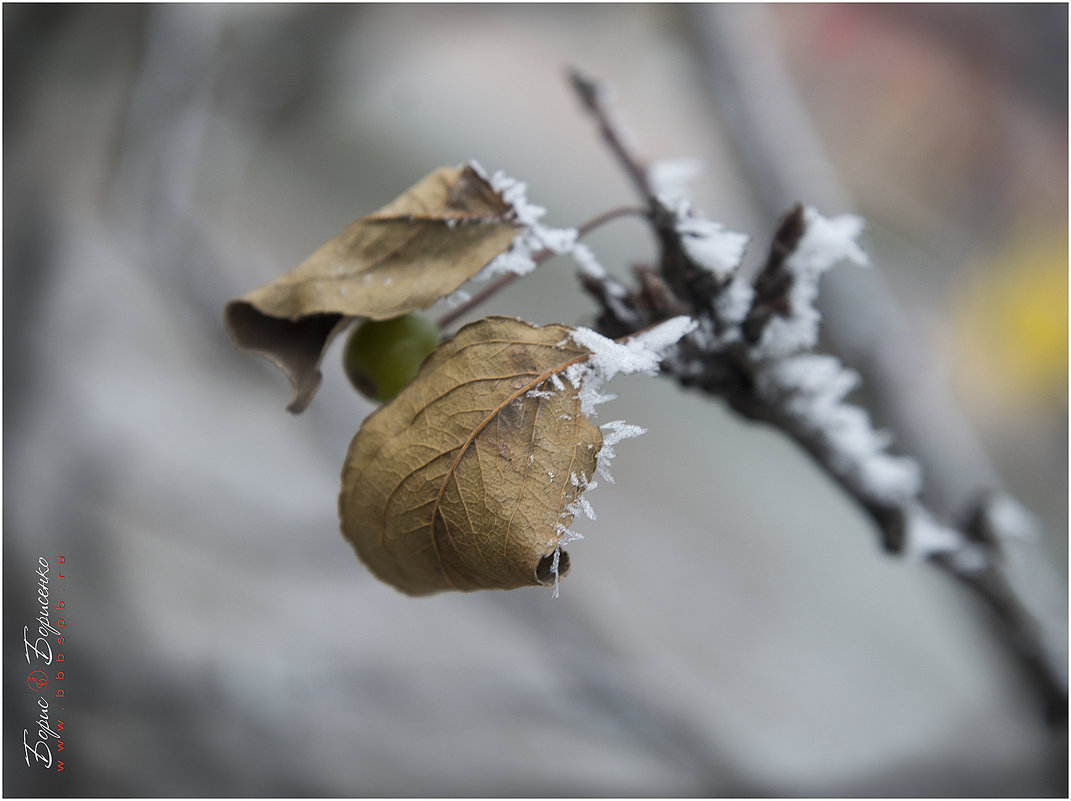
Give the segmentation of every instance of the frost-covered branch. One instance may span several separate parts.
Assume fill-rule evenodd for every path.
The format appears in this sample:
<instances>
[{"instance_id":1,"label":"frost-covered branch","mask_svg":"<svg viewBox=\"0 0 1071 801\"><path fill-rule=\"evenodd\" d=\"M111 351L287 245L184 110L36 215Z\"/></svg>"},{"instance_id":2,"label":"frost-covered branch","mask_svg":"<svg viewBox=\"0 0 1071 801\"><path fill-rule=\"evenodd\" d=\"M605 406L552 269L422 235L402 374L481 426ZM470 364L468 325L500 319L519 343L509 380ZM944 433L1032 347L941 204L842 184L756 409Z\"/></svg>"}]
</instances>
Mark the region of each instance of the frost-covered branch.
<instances>
[{"instance_id":1,"label":"frost-covered branch","mask_svg":"<svg viewBox=\"0 0 1071 801\"><path fill-rule=\"evenodd\" d=\"M772 425L797 443L873 519L885 550L932 563L968 586L994 611L1008 645L1041 695L1049 718L1066 720L1066 676L1047 651L1041 631L1005 575L1000 541L1022 534L1025 515L1006 512L1019 507L1003 496L980 499L957 520L941 520L922 502L923 474L914 458L889 453L892 436L875 428L867 411L846 401L861 379L834 356L816 353L820 316L815 306L821 274L841 262L869 263L856 240L863 228L862 219L849 215L829 219L799 204L783 218L774 236L766 264L752 282L737 274L748 238L699 215L684 198L655 193L650 176L661 174L655 165L647 169L614 128L614 115L598 85L573 73L573 82L586 109L596 118L604 138L649 205L652 224L662 249L659 266L636 268L637 287L629 288L604 272L581 271L582 284L602 308L597 327L606 336L620 337L681 313L691 315L696 325L663 359L662 374L675 377L679 383L722 398L742 416Z\"/></svg>"},{"instance_id":2,"label":"frost-covered branch","mask_svg":"<svg viewBox=\"0 0 1071 801\"><path fill-rule=\"evenodd\" d=\"M438 319L437 324L444 329L527 273L537 265L565 251L579 264L583 275L592 272L601 277L606 275L589 248L577 241L590 232L615 219L627 216L646 215L646 209L635 206L620 206L608 210L579 225L576 229L557 232L568 234L555 242L546 243L546 236L542 241L543 247L534 253L527 251L520 259L514 252L508 260L488 265L487 274L476 277L480 279L495 278L487 287L473 295L460 291L454 295L454 302L447 298L450 310ZM543 228L534 221L532 228Z\"/></svg>"}]
</instances>

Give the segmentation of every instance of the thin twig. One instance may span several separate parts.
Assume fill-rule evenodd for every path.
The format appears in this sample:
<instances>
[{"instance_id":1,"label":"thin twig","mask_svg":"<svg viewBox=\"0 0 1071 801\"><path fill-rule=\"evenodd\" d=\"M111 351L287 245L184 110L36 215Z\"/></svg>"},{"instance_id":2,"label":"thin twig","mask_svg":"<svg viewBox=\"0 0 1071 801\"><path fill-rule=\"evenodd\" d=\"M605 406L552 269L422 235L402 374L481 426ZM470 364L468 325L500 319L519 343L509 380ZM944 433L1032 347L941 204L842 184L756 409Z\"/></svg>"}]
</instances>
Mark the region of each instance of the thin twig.
<instances>
[{"instance_id":1,"label":"thin twig","mask_svg":"<svg viewBox=\"0 0 1071 801\"><path fill-rule=\"evenodd\" d=\"M635 206L619 206L606 211L577 226L578 238L583 237L610 221L627 216L634 216L649 217L649 210L643 207Z\"/></svg>"},{"instance_id":2,"label":"thin twig","mask_svg":"<svg viewBox=\"0 0 1071 801\"><path fill-rule=\"evenodd\" d=\"M601 133L610 149L618 159L627 174L631 179L640 195L650 204L654 196L648 178L646 168L638 156L630 152L606 102L605 89L601 84L588 78L575 69L570 69L569 78L583 105L598 121Z\"/></svg>"},{"instance_id":3,"label":"thin twig","mask_svg":"<svg viewBox=\"0 0 1071 801\"><path fill-rule=\"evenodd\" d=\"M520 275L516 273L508 273L492 283L482 290L458 306L442 315L437 321L439 328L444 330L455 321L513 283ZM537 258L533 256L533 260L539 262Z\"/></svg>"},{"instance_id":4,"label":"thin twig","mask_svg":"<svg viewBox=\"0 0 1071 801\"><path fill-rule=\"evenodd\" d=\"M437 322L440 329L444 329L469 312L513 283L520 275L516 273L508 273L453 309L442 315ZM636 206L620 206L605 211L577 226L577 237L581 238L605 224L616 219L627 216L649 216L648 209ZM545 248L532 256L532 260L538 265L556 255L555 251Z\"/></svg>"}]
</instances>

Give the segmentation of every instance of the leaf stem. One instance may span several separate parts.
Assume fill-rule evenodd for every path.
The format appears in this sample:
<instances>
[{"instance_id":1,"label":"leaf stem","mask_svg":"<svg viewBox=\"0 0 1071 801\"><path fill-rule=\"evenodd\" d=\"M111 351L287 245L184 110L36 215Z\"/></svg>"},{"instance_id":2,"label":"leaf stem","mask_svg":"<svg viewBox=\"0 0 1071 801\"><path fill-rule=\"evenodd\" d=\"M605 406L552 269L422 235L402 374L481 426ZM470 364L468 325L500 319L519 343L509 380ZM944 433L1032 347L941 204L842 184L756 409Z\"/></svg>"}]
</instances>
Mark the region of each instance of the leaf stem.
<instances>
[{"instance_id":1,"label":"leaf stem","mask_svg":"<svg viewBox=\"0 0 1071 801\"><path fill-rule=\"evenodd\" d=\"M442 315L436 323L442 330L508 286L521 276L515 273L510 273L503 276L458 306ZM583 237L605 224L619 218L627 216L637 216L650 217L649 209L638 206L621 206L609 209L577 226L578 238ZM534 262L540 264L557 254L547 247L531 256Z\"/></svg>"},{"instance_id":2,"label":"leaf stem","mask_svg":"<svg viewBox=\"0 0 1071 801\"><path fill-rule=\"evenodd\" d=\"M607 210L585 222L577 226L578 237L584 236L606 223L618 218L626 216L635 216L650 217L650 211L646 207L636 206L620 206Z\"/></svg>"}]
</instances>

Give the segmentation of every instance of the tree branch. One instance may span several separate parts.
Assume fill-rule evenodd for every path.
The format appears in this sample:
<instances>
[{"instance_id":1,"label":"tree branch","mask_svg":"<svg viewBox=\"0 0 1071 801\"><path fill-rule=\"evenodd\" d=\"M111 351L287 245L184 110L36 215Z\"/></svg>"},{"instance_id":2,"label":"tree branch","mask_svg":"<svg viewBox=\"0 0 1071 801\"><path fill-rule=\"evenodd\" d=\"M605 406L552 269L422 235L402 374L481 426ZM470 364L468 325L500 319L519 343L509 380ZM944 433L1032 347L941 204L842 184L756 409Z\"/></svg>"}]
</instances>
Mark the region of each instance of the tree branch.
<instances>
[{"instance_id":1,"label":"tree branch","mask_svg":"<svg viewBox=\"0 0 1071 801\"><path fill-rule=\"evenodd\" d=\"M717 225L694 215L685 207L670 209L652 194L641 160L624 145L596 83L573 72L572 82L587 110L594 116L609 147L652 209L651 220L663 249L659 270L637 269L638 288L629 289L609 277L582 276L583 287L603 309L597 322L603 335L621 337L687 309L700 325L663 361L663 372L684 385L723 399L742 416L774 426L800 446L874 521L886 552L911 554L926 560L970 589L993 614L1004 642L1041 698L1048 721L1066 727L1067 679L1046 650L1043 633L1005 574L1000 541L1017 533L994 521L993 499L976 502L960 523L940 521L920 500L921 472L915 460L885 452L890 438L874 430L866 412L843 402L860 378L833 356L816 353L818 315L813 306L820 274L839 260L863 258L853 240L860 226L856 218L825 219L799 205L791 210L778 226L765 267L750 284L708 254L724 253L732 244ZM993 522L985 537L978 521Z\"/></svg>"}]
</instances>

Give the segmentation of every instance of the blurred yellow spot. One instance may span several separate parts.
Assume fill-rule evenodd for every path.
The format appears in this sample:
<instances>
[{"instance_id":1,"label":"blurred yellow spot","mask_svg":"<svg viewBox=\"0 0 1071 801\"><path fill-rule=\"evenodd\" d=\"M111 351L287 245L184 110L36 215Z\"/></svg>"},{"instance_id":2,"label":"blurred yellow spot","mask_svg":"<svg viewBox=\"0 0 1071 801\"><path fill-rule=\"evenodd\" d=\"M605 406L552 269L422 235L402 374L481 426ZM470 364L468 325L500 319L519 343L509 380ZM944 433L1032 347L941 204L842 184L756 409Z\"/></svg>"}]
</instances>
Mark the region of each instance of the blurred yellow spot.
<instances>
[{"instance_id":1,"label":"blurred yellow spot","mask_svg":"<svg viewBox=\"0 0 1071 801\"><path fill-rule=\"evenodd\" d=\"M957 332L958 372L973 391L983 391L998 405L1043 404L1066 404L1068 373L1068 255L1066 230L1054 236L1016 240L984 270L965 294L961 305L954 315Z\"/></svg>"}]
</instances>

